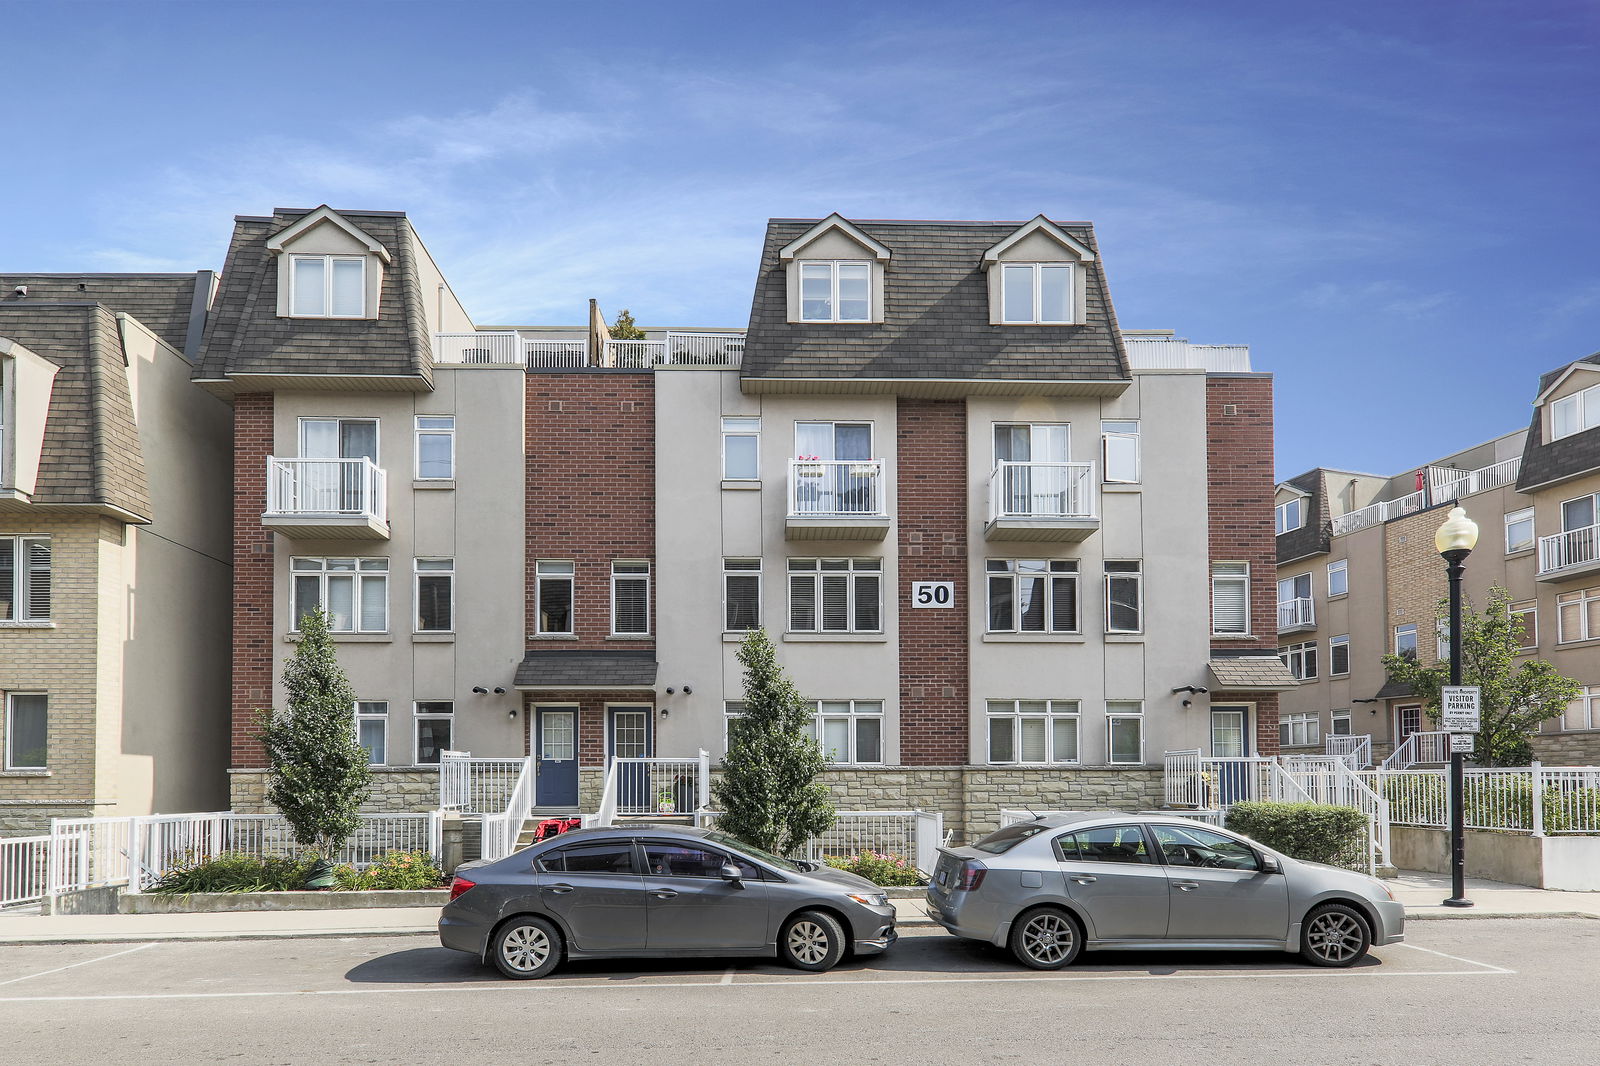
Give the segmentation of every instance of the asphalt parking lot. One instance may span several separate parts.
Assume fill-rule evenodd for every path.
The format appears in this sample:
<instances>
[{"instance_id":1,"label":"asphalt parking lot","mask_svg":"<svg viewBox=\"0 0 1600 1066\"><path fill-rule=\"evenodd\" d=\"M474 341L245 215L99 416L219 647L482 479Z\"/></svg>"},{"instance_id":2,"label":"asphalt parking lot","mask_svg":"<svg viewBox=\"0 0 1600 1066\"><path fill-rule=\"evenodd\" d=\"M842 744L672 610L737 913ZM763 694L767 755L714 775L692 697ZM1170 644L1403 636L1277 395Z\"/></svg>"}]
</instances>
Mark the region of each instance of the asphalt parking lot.
<instances>
[{"instance_id":1,"label":"asphalt parking lot","mask_svg":"<svg viewBox=\"0 0 1600 1066\"><path fill-rule=\"evenodd\" d=\"M783 1061L805 1048L828 1049L835 1062L1038 1061L1092 1053L1097 1062L1146 1062L1223 1051L1235 1062L1377 1063L1591 1061L1600 1022L1591 1006L1599 992L1600 922L1580 919L1483 920L1413 923L1410 942L1379 949L1359 966L1341 972L1306 967L1290 956L1237 953L1092 953L1066 972L1039 973L1018 968L1002 952L928 930L913 930L888 955L852 961L823 976L800 973L760 959L570 963L542 982L510 982L424 937L0 946L0 1029L30 1049L29 1061L84 1062L114 1056L124 1061L298 1063L323 1058L352 1062L455 1062L464 1049L504 1048L525 1063Z\"/></svg>"}]
</instances>

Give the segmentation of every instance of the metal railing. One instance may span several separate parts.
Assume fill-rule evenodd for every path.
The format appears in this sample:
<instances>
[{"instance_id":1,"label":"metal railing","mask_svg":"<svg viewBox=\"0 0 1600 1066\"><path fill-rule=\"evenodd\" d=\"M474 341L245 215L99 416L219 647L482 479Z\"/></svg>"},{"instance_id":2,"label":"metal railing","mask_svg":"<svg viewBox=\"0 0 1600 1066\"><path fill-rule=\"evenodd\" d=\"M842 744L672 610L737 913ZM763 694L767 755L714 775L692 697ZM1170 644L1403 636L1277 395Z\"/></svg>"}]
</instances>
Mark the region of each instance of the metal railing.
<instances>
[{"instance_id":1,"label":"metal railing","mask_svg":"<svg viewBox=\"0 0 1600 1066\"><path fill-rule=\"evenodd\" d=\"M1368 735L1327 735L1324 739L1325 755L1342 760L1351 770L1363 770L1372 764L1372 736Z\"/></svg>"},{"instance_id":2,"label":"metal railing","mask_svg":"<svg viewBox=\"0 0 1600 1066\"><path fill-rule=\"evenodd\" d=\"M608 768L598 809L594 815L584 816L584 826L610 826L617 818L656 815L693 816L699 825L707 816L711 799L710 754L702 749L695 758L614 758Z\"/></svg>"},{"instance_id":3,"label":"metal railing","mask_svg":"<svg viewBox=\"0 0 1600 1066\"><path fill-rule=\"evenodd\" d=\"M1309 596L1277 602L1277 627L1279 631L1314 625L1315 621L1314 601Z\"/></svg>"},{"instance_id":4,"label":"metal railing","mask_svg":"<svg viewBox=\"0 0 1600 1066\"><path fill-rule=\"evenodd\" d=\"M1420 490L1395 500L1376 503L1334 518L1331 524L1332 534L1336 536L1377 525L1399 516L1420 512L1426 507L1426 493Z\"/></svg>"},{"instance_id":5,"label":"metal railing","mask_svg":"<svg viewBox=\"0 0 1600 1066\"><path fill-rule=\"evenodd\" d=\"M1367 856L1369 871L1376 868L1380 859L1391 855L1390 840L1391 813L1388 799L1370 785L1341 758L1329 756L1282 756L1281 761L1284 771L1307 797L1309 802L1325 805L1351 807L1361 812L1368 821Z\"/></svg>"},{"instance_id":6,"label":"metal railing","mask_svg":"<svg viewBox=\"0 0 1600 1066\"><path fill-rule=\"evenodd\" d=\"M0 908L39 901L47 895L48 881L50 835L0 838Z\"/></svg>"},{"instance_id":7,"label":"metal railing","mask_svg":"<svg viewBox=\"0 0 1600 1066\"><path fill-rule=\"evenodd\" d=\"M1463 780L1463 819L1467 828L1543 835L1600 834L1600 766L1548 768L1537 763L1522 768L1468 768ZM1447 770L1439 769L1389 771L1379 769L1360 775L1389 800L1393 824L1440 829L1448 828L1451 811Z\"/></svg>"},{"instance_id":8,"label":"metal railing","mask_svg":"<svg viewBox=\"0 0 1600 1066\"><path fill-rule=\"evenodd\" d=\"M1567 567L1600 561L1600 525L1591 525L1539 538L1539 574L1550 573Z\"/></svg>"},{"instance_id":9,"label":"metal railing","mask_svg":"<svg viewBox=\"0 0 1600 1066\"><path fill-rule=\"evenodd\" d=\"M532 340L523 342L528 369L544 368L549 369L580 369L589 365L588 342L583 340Z\"/></svg>"},{"instance_id":10,"label":"metal railing","mask_svg":"<svg viewBox=\"0 0 1600 1066\"><path fill-rule=\"evenodd\" d=\"M1518 456L1483 468L1467 471L1441 467L1428 467L1431 500L1435 504L1458 499L1512 483L1518 478L1522 458Z\"/></svg>"},{"instance_id":11,"label":"metal railing","mask_svg":"<svg viewBox=\"0 0 1600 1066\"><path fill-rule=\"evenodd\" d=\"M1245 345L1196 345L1177 338L1153 338L1123 337L1130 368L1136 370L1167 369L1201 369L1216 373L1230 373L1251 372L1249 347Z\"/></svg>"},{"instance_id":12,"label":"metal railing","mask_svg":"<svg viewBox=\"0 0 1600 1066\"><path fill-rule=\"evenodd\" d=\"M510 854L515 848L524 826L532 811L535 796L536 774L535 759L530 756L522 760L513 786L501 812L483 815L480 857L486 860L498 859Z\"/></svg>"},{"instance_id":13,"label":"metal railing","mask_svg":"<svg viewBox=\"0 0 1600 1066\"><path fill-rule=\"evenodd\" d=\"M1002 460L996 463L989 482L990 519L1093 519L1097 517L1097 483L1094 463L1015 462Z\"/></svg>"},{"instance_id":14,"label":"metal railing","mask_svg":"<svg viewBox=\"0 0 1600 1066\"><path fill-rule=\"evenodd\" d=\"M472 758L468 752L441 752L439 764L439 807L467 814L498 814L505 811L527 762L526 758L508 759Z\"/></svg>"},{"instance_id":15,"label":"metal railing","mask_svg":"<svg viewBox=\"0 0 1600 1066\"><path fill-rule=\"evenodd\" d=\"M808 843L805 858L820 861L829 858L852 858L864 852L871 852L909 860L925 877L933 871L937 862L937 849L944 836L942 813L919 810L904 811L837 811L834 826Z\"/></svg>"},{"instance_id":16,"label":"metal railing","mask_svg":"<svg viewBox=\"0 0 1600 1066\"><path fill-rule=\"evenodd\" d=\"M600 353L592 353L588 339L539 339L527 337L516 331L476 331L433 334L435 363L441 365L517 366L532 369L582 369L590 365L643 370L660 366L737 368L741 365L745 342L744 334L676 332L669 331L659 340L606 340Z\"/></svg>"},{"instance_id":17,"label":"metal railing","mask_svg":"<svg viewBox=\"0 0 1600 1066\"><path fill-rule=\"evenodd\" d=\"M659 365L680 366L703 366L736 368L741 365L746 337L742 334L686 333L669 332L667 336L665 357Z\"/></svg>"},{"instance_id":18,"label":"metal railing","mask_svg":"<svg viewBox=\"0 0 1600 1066\"><path fill-rule=\"evenodd\" d=\"M439 364L521 366L527 357L518 334L513 331L483 331L464 333L434 333L434 363Z\"/></svg>"},{"instance_id":19,"label":"metal railing","mask_svg":"<svg viewBox=\"0 0 1600 1066\"><path fill-rule=\"evenodd\" d=\"M266 515L342 515L371 518L381 522L386 520L386 475L382 468L368 458L281 458L268 456Z\"/></svg>"},{"instance_id":20,"label":"metal railing","mask_svg":"<svg viewBox=\"0 0 1600 1066\"><path fill-rule=\"evenodd\" d=\"M835 460L789 459L789 515L793 517L876 517L885 515L884 461L880 459Z\"/></svg>"},{"instance_id":21,"label":"metal railing","mask_svg":"<svg viewBox=\"0 0 1600 1066\"><path fill-rule=\"evenodd\" d=\"M1449 733L1444 731L1413 732L1382 762L1381 768L1385 770L1404 770L1418 764L1440 764L1449 762Z\"/></svg>"}]
</instances>

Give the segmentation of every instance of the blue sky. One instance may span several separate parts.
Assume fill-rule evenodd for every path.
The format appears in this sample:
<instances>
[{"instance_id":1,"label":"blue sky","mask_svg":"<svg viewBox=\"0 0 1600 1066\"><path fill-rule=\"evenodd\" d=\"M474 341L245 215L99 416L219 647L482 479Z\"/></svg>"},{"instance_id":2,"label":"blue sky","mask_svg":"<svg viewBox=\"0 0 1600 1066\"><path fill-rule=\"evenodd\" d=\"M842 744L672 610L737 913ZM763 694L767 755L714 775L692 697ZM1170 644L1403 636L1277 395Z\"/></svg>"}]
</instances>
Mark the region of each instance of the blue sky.
<instances>
[{"instance_id":1,"label":"blue sky","mask_svg":"<svg viewBox=\"0 0 1600 1066\"><path fill-rule=\"evenodd\" d=\"M479 323L580 322L588 296L654 325L743 325L764 221L769 216L1026 219L1038 213L1095 222L1122 326L1174 329L1198 342L1251 344L1257 368L1276 373L1280 476L1319 464L1392 473L1525 424L1537 373L1600 349L1600 4L1590 2L1214 3L650 3L0 3L9 90L0 129L8 163L0 168L0 270L160 270L220 267L233 214L316 204L406 210Z\"/></svg>"}]
</instances>

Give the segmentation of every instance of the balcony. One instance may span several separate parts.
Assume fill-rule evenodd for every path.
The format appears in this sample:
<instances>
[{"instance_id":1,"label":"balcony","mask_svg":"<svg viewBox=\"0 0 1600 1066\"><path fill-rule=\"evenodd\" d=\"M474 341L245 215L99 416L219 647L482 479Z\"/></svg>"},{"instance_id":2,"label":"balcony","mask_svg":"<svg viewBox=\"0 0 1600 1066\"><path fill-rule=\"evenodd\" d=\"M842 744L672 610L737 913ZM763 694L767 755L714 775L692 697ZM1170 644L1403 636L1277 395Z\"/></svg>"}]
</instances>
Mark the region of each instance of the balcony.
<instances>
[{"instance_id":1,"label":"balcony","mask_svg":"<svg viewBox=\"0 0 1600 1066\"><path fill-rule=\"evenodd\" d=\"M1314 601L1310 598L1296 598L1277 602L1277 630L1280 634L1315 628Z\"/></svg>"},{"instance_id":2,"label":"balcony","mask_svg":"<svg viewBox=\"0 0 1600 1066\"><path fill-rule=\"evenodd\" d=\"M1538 581L1559 581L1591 575L1600 570L1600 525L1593 525L1539 538L1538 547Z\"/></svg>"},{"instance_id":3,"label":"balcony","mask_svg":"<svg viewBox=\"0 0 1600 1066\"><path fill-rule=\"evenodd\" d=\"M1469 471L1446 467L1428 467L1428 479L1432 504L1436 505L1448 501L1455 500L1514 483L1520 472L1521 460L1520 455L1489 466Z\"/></svg>"},{"instance_id":4,"label":"balcony","mask_svg":"<svg viewBox=\"0 0 1600 1066\"><path fill-rule=\"evenodd\" d=\"M1380 502L1334 517L1331 524L1331 534L1337 536L1378 525L1401 516L1419 512L1427 506L1425 491L1417 491L1395 500Z\"/></svg>"},{"instance_id":5,"label":"balcony","mask_svg":"<svg viewBox=\"0 0 1600 1066\"><path fill-rule=\"evenodd\" d=\"M588 339L551 339L535 331L502 330L434 334L434 363L438 365L508 366L529 369L580 369L592 367L644 370L666 367L738 368L742 360L745 335L734 333L697 333L665 331L643 340L605 340L600 351L592 352Z\"/></svg>"},{"instance_id":6,"label":"balcony","mask_svg":"<svg viewBox=\"0 0 1600 1066\"><path fill-rule=\"evenodd\" d=\"M789 540L835 539L840 540L883 540L891 523L886 509L885 462L880 459L842 460L790 459L789 464L789 487L786 535Z\"/></svg>"},{"instance_id":7,"label":"balcony","mask_svg":"<svg viewBox=\"0 0 1600 1066\"><path fill-rule=\"evenodd\" d=\"M369 458L290 459L267 457L267 508L261 519L264 527L298 539L385 540L390 535L386 519L386 473Z\"/></svg>"},{"instance_id":8,"label":"balcony","mask_svg":"<svg viewBox=\"0 0 1600 1066\"><path fill-rule=\"evenodd\" d=\"M987 540L1013 541L1081 541L1099 528L1096 466L1092 463L1057 463L1000 461L996 465L988 485L989 511L984 534Z\"/></svg>"}]
</instances>

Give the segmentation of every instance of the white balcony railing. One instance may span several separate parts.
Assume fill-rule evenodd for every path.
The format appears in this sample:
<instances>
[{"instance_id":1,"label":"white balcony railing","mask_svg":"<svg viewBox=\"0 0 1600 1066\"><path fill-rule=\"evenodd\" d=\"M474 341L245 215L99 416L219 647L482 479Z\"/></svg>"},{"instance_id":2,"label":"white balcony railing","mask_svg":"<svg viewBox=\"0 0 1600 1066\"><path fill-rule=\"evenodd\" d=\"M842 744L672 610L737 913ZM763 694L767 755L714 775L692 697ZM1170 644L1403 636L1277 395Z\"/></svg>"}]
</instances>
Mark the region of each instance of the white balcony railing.
<instances>
[{"instance_id":1,"label":"white balcony railing","mask_svg":"<svg viewBox=\"0 0 1600 1066\"><path fill-rule=\"evenodd\" d=\"M1421 490L1395 500L1376 503L1334 518L1332 522L1332 534L1336 536L1381 524L1393 518L1422 511L1426 505L1426 493Z\"/></svg>"},{"instance_id":2,"label":"white balcony railing","mask_svg":"<svg viewBox=\"0 0 1600 1066\"><path fill-rule=\"evenodd\" d=\"M526 336L514 330L434 333L434 363L444 365L518 366L533 369L580 369L590 365L643 370L659 366L737 368L741 364L745 341L744 334L668 332L660 339L606 341L600 358L592 358L588 339L546 339Z\"/></svg>"},{"instance_id":3,"label":"white balcony railing","mask_svg":"<svg viewBox=\"0 0 1600 1066\"><path fill-rule=\"evenodd\" d=\"M992 472L989 485L990 519L1093 519L1097 517L1097 501L1095 463L1052 463L1000 461Z\"/></svg>"},{"instance_id":4,"label":"white balcony railing","mask_svg":"<svg viewBox=\"0 0 1600 1066\"><path fill-rule=\"evenodd\" d=\"M1486 467L1468 471L1439 467L1430 467L1428 471L1432 503L1436 504L1461 498L1513 483L1520 473L1521 457L1517 456Z\"/></svg>"},{"instance_id":5,"label":"white balcony railing","mask_svg":"<svg viewBox=\"0 0 1600 1066\"><path fill-rule=\"evenodd\" d=\"M588 365L588 343L582 340L530 340L524 342L528 368L557 368L580 369Z\"/></svg>"},{"instance_id":6,"label":"white balcony railing","mask_svg":"<svg viewBox=\"0 0 1600 1066\"><path fill-rule=\"evenodd\" d=\"M789 515L795 517L885 517L884 462L880 459L836 460L790 459L789 464Z\"/></svg>"},{"instance_id":7,"label":"white balcony railing","mask_svg":"<svg viewBox=\"0 0 1600 1066\"><path fill-rule=\"evenodd\" d=\"M1371 734L1365 735L1329 735L1324 738L1325 746L1325 753L1328 757L1340 759L1352 770L1362 770L1371 765Z\"/></svg>"},{"instance_id":8,"label":"white balcony railing","mask_svg":"<svg viewBox=\"0 0 1600 1066\"><path fill-rule=\"evenodd\" d=\"M1442 731L1426 731L1409 734L1381 764L1381 770L1404 770L1418 764L1441 764L1450 762L1449 743L1450 732Z\"/></svg>"},{"instance_id":9,"label":"white balcony railing","mask_svg":"<svg viewBox=\"0 0 1600 1066\"><path fill-rule=\"evenodd\" d=\"M273 516L295 515L346 516L386 521L386 473L371 460L363 457L343 458L286 459L269 456L267 476L267 514Z\"/></svg>"},{"instance_id":10,"label":"white balcony railing","mask_svg":"<svg viewBox=\"0 0 1600 1066\"><path fill-rule=\"evenodd\" d=\"M1539 574L1546 574L1574 566L1600 561L1600 525L1593 525L1539 538Z\"/></svg>"},{"instance_id":11,"label":"white balcony railing","mask_svg":"<svg viewBox=\"0 0 1600 1066\"><path fill-rule=\"evenodd\" d=\"M518 334L513 331L483 331L463 333L438 333L434 335L434 362L438 364L492 365L522 366L525 357Z\"/></svg>"},{"instance_id":12,"label":"white balcony railing","mask_svg":"<svg viewBox=\"0 0 1600 1066\"><path fill-rule=\"evenodd\" d=\"M1281 631L1314 625L1315 618L1314 609L1314 600L1303 597L1277 602L1277 629Z\"/></svg>"},{"instance_id":13,"label":"white balcony railing","mask_svg":"<svg viewBox=\"0 0 1600 1066\"><path fill-rule=\"evenodd\" d=\"M1130 367L1135 370L1199 369L1214 373L1247 372L1251 370L1249 347L1245 345L1196 345L1179 338L1149 338L1124 336L1124 343Z\"/></svg>"}]
</instances>

